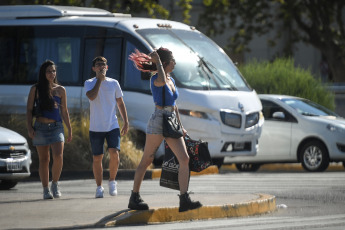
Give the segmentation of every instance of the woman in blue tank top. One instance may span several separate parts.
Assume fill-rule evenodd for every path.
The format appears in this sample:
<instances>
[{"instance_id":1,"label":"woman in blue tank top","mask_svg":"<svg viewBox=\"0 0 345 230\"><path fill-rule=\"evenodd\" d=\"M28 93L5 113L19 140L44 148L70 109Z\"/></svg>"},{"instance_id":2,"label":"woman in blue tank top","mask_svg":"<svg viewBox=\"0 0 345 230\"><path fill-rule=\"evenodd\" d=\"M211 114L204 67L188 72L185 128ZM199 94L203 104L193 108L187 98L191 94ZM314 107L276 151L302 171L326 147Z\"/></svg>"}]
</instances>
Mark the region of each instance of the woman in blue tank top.
<instances>
[{"instance_id":1,"label":"woman in blue tank top","mask_svg":"<svg viewBox=\"0 0 345 230\"><path fill-rule=\"evenodd\" d=\"M72 140L72 130L69 115L67 108L67 100L66 91L64 87L58 84L56 74L56 67L53 61L47 60L41 66L39 72L39 78L38 83L32 86L28 97L27 108L27 122L28 134L37 150L39 158L39 173L43 189L43 198L48 199L59 198L61 194L58 183L62 169L63 164L64 132L62 121L63 120L68 130L67 144ZM52 170L52 182L49 190L49 173L50 147L52 150L53 161ZM34 102L38 108L33 116L32 110L33 112ZM35 115L36 119L33 126L33 119Z\"/></svg>"},{"instance_id":2,"label":"woman in blue tank top","mask_svg":"<svg viewBox=\"0 0 345 230\"><path fill-rule=\"evenodd\" d=\"M132 193L129 202L128 208L135 210L147 210L148 206L142 199L139 194L140 186L148 166L153 162L154 155L161 143L164 139L163 134L163 113L176 113L177 119L181 122L177 106L175 101L178 96L178 90L176 87L174 79L170 75L176 64L175 60L171 51L165 48L161 48L147 55L138 51L138 50L130 55L129 59L133 61L137 69L143 72L150 72L154 73L150 80L151 89L155 106L155 111L148 122L146 133L146 139L144 153L136 171L134 179L134 183ZM200 202L191 200L187 191L188 190L189 176L189 158L183 137L177 139L173 138L165 138L165 140L176 156L179 162L179 172L178 176L180 191L180 204L179 211L181 212L198 208L202 206ZM163 102L163 86L165 93L165 102ZM185 136L187 131L182 127Z\"/></svg>"}]
</instances>

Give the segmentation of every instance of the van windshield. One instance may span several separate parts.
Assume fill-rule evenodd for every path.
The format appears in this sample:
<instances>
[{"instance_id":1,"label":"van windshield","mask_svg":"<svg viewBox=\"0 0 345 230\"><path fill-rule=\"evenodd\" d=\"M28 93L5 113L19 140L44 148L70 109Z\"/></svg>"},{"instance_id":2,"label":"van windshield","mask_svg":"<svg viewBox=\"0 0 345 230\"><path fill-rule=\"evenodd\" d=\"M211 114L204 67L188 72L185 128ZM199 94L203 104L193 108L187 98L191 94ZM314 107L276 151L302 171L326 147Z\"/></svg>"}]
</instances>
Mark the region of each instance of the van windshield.
<instances>
[{"instance_id":1,"label":"van windshield","mask_svg":"<svg viewBox=\"0 0 345 230\"><path fill-rule=\"evenodd\" d=\"M252 90L231 60L218 45L201 33L194 31L189 31L172 29L168 30L160 29L145 29L136 31L140 34L149 42L151 46L155 48L164 47L170 49L173 53L176 63L175 69L172 73L178 87L200 90L229 90L250 91Z\"/></svg>"}]
</instances>

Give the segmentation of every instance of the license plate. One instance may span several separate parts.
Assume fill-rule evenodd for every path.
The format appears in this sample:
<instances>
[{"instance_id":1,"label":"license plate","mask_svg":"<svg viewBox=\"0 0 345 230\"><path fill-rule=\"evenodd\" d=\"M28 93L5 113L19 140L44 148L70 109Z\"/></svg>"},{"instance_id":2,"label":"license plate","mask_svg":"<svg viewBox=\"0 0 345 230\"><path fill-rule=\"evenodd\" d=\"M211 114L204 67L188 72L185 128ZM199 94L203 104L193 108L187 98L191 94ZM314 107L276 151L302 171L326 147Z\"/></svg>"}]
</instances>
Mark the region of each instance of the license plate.
<instances>
[{"instance_id":1,"label":"license plate","mask_svg":"<svg viewBox=\"0 0 345 230\"><path fill-rule=\"evenodd\" d=\"M21 164L20 162L7 162L7 171L20 171L22 169Z\"/></svg>"},{"instance_id":2,"label":"license plate","mask_svg":"<svg viewBox=\"0 0 345 230\"><path fill-rule=\"evenodd\" d=\"M234 145L234 149L244 149L244 147L245 143L243 142L235 142Z\"/></svg>"}]
</instances>

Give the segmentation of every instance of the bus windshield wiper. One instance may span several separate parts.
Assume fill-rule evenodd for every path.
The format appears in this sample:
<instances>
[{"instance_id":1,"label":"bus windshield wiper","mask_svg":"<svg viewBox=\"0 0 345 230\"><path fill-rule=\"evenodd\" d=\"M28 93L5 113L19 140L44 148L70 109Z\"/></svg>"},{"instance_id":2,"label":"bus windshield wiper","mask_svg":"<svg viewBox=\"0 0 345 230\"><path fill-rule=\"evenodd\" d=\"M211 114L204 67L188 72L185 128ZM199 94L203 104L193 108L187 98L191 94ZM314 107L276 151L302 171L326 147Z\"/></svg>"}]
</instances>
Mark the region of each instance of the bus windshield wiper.
<instances>
[{"instance_id":1,"label":"bus windshield wiper","mask_svg":"<svg viewBox=\"0 0 345 230\"><path fill-rule=\"evenodd\" d=\"M237 90L237 88L233 86L233 85L228 79L224 77L220 77L220 73L217 70L210 62L206 61L204 57L200 57L201 56L197 54L198 59L199 58L198 65L199 63L198 67L202 69L206 74L210 80L210 76L216 84L218 88L222 88L219 83L219 82L226 81L224 82L230 86L228 88L231 90ZM207 68L207 72L206 70ZM203 68L204 67L206 68ZM216 71L213 71L214 70Z\"/></svg>"}]
</instances>

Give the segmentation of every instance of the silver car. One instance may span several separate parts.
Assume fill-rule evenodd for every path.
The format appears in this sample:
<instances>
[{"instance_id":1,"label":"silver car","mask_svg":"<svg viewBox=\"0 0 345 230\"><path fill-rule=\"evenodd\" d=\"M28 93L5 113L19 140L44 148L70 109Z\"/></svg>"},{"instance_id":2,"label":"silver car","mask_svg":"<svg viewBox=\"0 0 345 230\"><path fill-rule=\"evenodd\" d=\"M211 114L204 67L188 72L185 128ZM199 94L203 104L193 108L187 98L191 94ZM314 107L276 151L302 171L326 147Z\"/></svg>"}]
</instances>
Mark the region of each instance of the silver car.
<instances>
[{"instance_id":1,"label":"silver car","mask_svg":"<svg viewBox=\"0 0 345 230\"><path fill-rule=\"evenodd\" d=\"M238 171L255 171L259 169L260 165L267 163L296 163L301 162L304 169L308 171L322 171L326 170L330 162L345 162L345 119L331 111L309 100L297 97L278 95L259 95L264 110L262 110L265 120L261 136L259 140L259 150L257 155L252 157L240 157L226 158L224 163L235 163Z\"/></svg>"},{"instance_id":2,"label":"silver car","mask_svg":"<svg viewBox=\"0 0 345 230\"><path fill-rule=\"evenodd\" d=\"M28 145L27 141L24 137L17 133L4 127L0 127L0 189L8 189L12 188L16 185L18 181L30 176L30 166L32 162L31 157L31 152Z\"/></svg>"}]
</instances>

